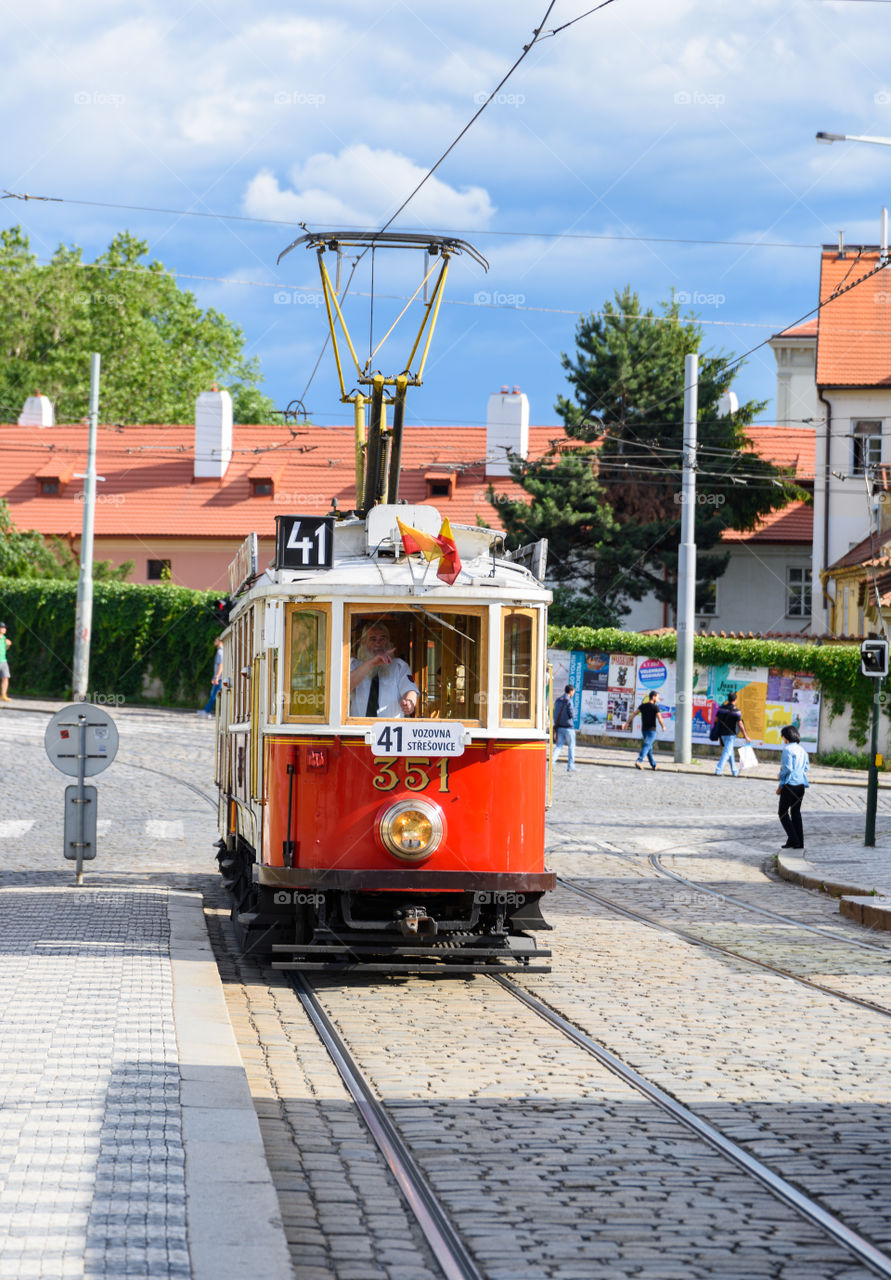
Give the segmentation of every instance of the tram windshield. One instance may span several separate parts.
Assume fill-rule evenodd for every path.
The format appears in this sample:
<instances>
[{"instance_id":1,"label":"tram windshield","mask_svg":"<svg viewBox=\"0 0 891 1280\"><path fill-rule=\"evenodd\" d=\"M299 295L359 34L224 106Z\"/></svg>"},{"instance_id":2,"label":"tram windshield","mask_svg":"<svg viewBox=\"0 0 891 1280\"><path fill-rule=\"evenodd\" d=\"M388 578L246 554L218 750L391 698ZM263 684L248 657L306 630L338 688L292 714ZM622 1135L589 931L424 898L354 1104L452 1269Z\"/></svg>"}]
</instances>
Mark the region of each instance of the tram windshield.
<instances>
[{"instance_id":1,"label":"tram windshield","mask_svg":"<svg viewBox=\"0 0 891 1280\"><path fill-rule=\"evenodd\" d=\"M484 611L471 609L455 611L417 606L397 609L350 609L345 630L350 642L350 663L349 718L398 718L445 719L478 722L481 717L486 649Z\"/></svg>"}]
</instances>

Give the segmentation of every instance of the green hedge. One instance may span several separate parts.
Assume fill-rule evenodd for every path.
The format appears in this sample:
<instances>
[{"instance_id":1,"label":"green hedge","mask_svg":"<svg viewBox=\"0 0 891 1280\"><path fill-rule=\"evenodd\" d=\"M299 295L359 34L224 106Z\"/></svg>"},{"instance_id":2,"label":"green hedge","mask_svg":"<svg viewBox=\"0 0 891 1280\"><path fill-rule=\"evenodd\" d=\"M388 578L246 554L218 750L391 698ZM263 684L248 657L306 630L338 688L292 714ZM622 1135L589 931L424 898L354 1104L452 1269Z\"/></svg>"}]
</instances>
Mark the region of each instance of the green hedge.
<instances>
[{"instance_id":1,"label":"green hedge","mask_svg":"<svg viewBox=\"0 0 891 1280\"><path fill-rule=\"evenodd\" d=\"M757 639L734 639L709 636L694 638L694 660L701 665L730 664L744 668L771 667L811 673L818 678L832 717L850 707L852 714L851 737L860 745L866 742L874 695L873 680L861 674L859 646L847 644L824 645ZM551 626L548 632L548 646L558 649L629 653L649 657L676 658L676 637L675 633L647 635L606 628ZM883 684L883 703L887 708L891 682Z\"/></svg>"},{"instance_id":2,"label":"green hedge","mask_svg":"<svg viewBox=\"0 0 891 1280\"><path fill-rule=\"evenodd\" d=\"M197 705L206 699L212 676L213 638L220 633L211 605L221 594L165 584L153 586L116 582L95 582L90 663L89 688L91 699L154 702L162 700L145 695L145 678L160 680L164 689L163 702L168 705ZM12 694L67 699L71 694L77 583L68 581L0 578L0 620L7 622Z\"/></svg>"}]
</instances>

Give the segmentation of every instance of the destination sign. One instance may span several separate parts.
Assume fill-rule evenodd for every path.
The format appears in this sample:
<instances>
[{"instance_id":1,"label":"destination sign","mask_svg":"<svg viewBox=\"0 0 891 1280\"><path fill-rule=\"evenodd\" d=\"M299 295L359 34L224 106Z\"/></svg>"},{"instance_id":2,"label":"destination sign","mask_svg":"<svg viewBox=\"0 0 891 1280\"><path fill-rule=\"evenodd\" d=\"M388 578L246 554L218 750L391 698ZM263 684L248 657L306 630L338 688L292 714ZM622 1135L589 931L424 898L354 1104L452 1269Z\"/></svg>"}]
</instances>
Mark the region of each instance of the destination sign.
<instances>
[{"instance_id":1,"label":"destination sign","mask_svg":"<svg viewBox=\"0 0 891 1280\"><path fill-rule=\"evenodd\" d=\"M404 720L392 722L378 722L365 737L374 755L387 757L408 756L458 756L463 755L467 733L462 723L436 721L428 722Z\"/></svg>"}]
</instances>

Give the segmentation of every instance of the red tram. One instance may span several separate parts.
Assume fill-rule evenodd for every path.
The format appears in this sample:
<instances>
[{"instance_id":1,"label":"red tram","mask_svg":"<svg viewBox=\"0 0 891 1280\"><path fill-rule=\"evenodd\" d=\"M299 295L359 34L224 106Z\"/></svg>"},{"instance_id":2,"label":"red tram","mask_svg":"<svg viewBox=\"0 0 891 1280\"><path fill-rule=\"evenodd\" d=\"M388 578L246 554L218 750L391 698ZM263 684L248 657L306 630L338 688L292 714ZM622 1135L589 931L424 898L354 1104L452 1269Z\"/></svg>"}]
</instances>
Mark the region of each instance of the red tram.
<instances>
[{"instance_id":1,"label":"red tram","mask_svg":"<svg viewBox=\"0 0 891 1280\"><path fill-rule=\"evenodd\" d=\"M395 518L434 535L442 523L432 507L376 505L365 519L329 520L279 516L279 544L298 542L309 524L334 543L328 567L281 568L280 557L236 600L224 638L224 689L219 702L217 778L221 796L219 862L246 948L276 950L287 968L313 969L359 965L376 969L424 971L443 962L462 972L484 964L514 967L551 953L537 950L531 932L545 928L538 901L556 878L544 870L544 821L548 746L544 651L548 592L526 566L494 554L497 535L485 528L456 528L454 538L463 567L454 585L445 585L404 549ZM418 694L413 716L391 719L383 707L375 716L350 686L362 634L382 623Z\"/></svg>"},{"instance_id":2,"label":"red tram","mask_svg":"<svg viewBox=\"0 0 891 1280\"><path fill-rule=\"evenodd\" d=\"M551 953L536 948L534 932L546 928L538 903L556 879L544 869L544 823L549 739L545 684L546 609L551 596L542 584L543 546L531 549L530 564L497 550L501 535L483 527L450 527L432 507L397 503L406 388L420 384L451 256L464 253L486 268L477 250L455 238L398 233L309 232L293 243L316 250L343 401L355 405L358 508L351 518L278 515L275 561L262 572L246 561L233 576L231 622L224 634L224 692L218 699L219 864L245 948L274 952L279 967L294 969L364 969L428 973L523 968ZM371 368L379 347L360 365L346 322L323 256L348 253L373 254L386 247L424 249L424 316L404 370L389 378ZM338 321L356 368L356 389L347 391L336 329ZM441 552L435 574L430 551ZM365 407L372 413L366 438Z\"/></svg>"}]
</instances>

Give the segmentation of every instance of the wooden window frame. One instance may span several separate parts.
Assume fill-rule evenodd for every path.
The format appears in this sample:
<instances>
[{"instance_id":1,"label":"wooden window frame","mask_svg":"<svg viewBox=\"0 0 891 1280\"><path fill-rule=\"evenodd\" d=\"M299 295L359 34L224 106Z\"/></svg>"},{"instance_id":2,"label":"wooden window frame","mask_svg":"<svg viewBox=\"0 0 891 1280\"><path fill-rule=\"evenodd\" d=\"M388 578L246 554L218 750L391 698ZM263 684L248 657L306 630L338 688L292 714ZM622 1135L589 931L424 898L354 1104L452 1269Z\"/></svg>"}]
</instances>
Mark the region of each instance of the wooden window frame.
<instances>
[{"instance_id":1,"label":"wooden window frame","mask_svg":"<svg viewBox=\"0 0 891 1280\"><path fill-rule=\"evenodd\" d=\"M498 712L498 725L502 728L533 728L537 726L539 692L538 685L538 655L540 635L539 610L525 606L502 606L500 612L498 668L497 677ZM506 718L504 714L504 669L506 624L510 618L519 616L531 618L532 627L530 662L530 716L521 718Z\"/></svg>"},{"instance_id":2,"label":"wooden window frame","mask_svg":"<svg viewBox=\"0 0 891 1280\"><path fill-rule=\"evenodd\" d=\"M342 722L346 724L367 725L374 724L379 717L353 716L349 712L350 695L351 634L355 616L365 614L395 615L403 613L416 620L418 611L411 606L385 601L353 602L344 604L342 652L342 687L341 694ZM430 606L430 612L444 616L448 621L456 614L480 618L479 694L486 695L480 705L483 714L472 717L450 718L444 719L442 723L459 723L478 728L485 727L487 721L485 710L489 694L488 647L489 610L487 605L463 604L458 605L442 604L438 600ZM423 720L425 717L411 717Z\"/></svg>"},{"instance_id":3,"label":"wooden window frame","mask_svg":"<svg viewBox=\"0 0 891 1280\"><path fill-rule=\"evenodd\" d=\"M284 628L282 651L284 656L282 671L283 695L281 718L283 723L307 723L324 724L329 722L331 702L332 612L332 604L328 602L305 601L285 603L283 624ZM322 613L326 620L324 667L326 674L324 694L324 710L323 714L305 715L293 715L290 711L291 647L291 620L295 613L302 612Z\"/></svg>"}]
</instances>

